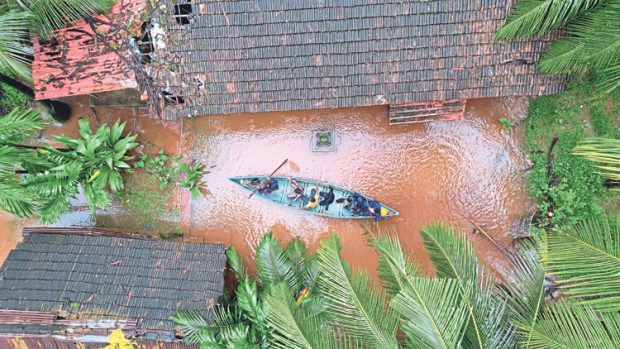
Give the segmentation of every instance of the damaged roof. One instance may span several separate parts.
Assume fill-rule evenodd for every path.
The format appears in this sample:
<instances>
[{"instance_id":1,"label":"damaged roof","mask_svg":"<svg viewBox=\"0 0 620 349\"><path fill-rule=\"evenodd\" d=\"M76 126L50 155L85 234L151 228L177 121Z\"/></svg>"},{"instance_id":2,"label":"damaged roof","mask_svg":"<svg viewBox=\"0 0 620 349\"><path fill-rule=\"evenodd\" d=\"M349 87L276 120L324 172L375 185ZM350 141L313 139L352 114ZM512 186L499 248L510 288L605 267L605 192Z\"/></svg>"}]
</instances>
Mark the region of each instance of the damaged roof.
<instances>
[{"instance_id":1,"label":"damaged roof","mask_svg":"<svg viewBox=\"0 0 620 349\"><path fill-rule=\"evenodd\" d=\"M146 339L174 339L174 324L168 319L180 309L195 309L204 314L208 321L213 319L212 307L217 304L223 291L226 258L223 244L198 244L153 240L85 228L27 228L23 240L9 255L0 269L0 329L19 327L24 334L40 334L43 329L47 334L62 335L67 328L115 328L120 326L127 330L143 334ZM22 318L18 323L9 321L16 318Z\"/></svg>"},{"instance_id":2,"label":"damaged roof","mask_svg":"<svg viewBox=\"0 0 620 349\"><path fill-rule=\"evenodd\" d=\"M192 83L204 74L208 93L203 96L185 98L185 104L167 107L168 118L190 115L241 113L361 106L465 98L551 94L563 91L565 80L541 76L535 65L550 39L515 42L493 42L493 35L504 21L513 2L504 0L432 1L372 0L365 1L335 0L303 0L297 1L257 0L182 0L192 6L189 24L179 24L172 15L166 27L171 35L167 49L179 58L179 74L186 83ZM184 96L184 86L172 84L174 94ZM174 13L174 1L169 0L169 12Z\"/></svg>"},{"instance_id":3,"label":"damaged roof","mask_svg":"<svg viewBox=\"0 0 620 349\"><path fill-rule=\"evenodd\" d=\"M55 39L48 42L33 38L34 59L32 67L35 97L37 100L58 98L133 88L139 88L133 70L128 67L123 58L128 56L126 52L117 51L116 48L122 46L123 34L109 25L98 23L96 29L99 39L87 21L78 21L74 25L55 32ZM109 15L102 15L95 17L103 22L110 22L107 16L114 18L124 14L137 12L143 5L143 0L119 0L113 7Z\"/></svg>"}]
</instances>

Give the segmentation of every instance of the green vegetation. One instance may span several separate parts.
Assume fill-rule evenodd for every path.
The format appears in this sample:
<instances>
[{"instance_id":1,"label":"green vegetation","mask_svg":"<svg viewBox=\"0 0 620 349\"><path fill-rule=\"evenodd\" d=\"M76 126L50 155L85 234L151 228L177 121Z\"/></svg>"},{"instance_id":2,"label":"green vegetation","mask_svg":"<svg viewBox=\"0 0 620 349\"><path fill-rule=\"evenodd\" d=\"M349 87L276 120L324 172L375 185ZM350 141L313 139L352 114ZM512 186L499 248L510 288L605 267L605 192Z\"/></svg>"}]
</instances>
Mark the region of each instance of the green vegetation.
<instances>
[{"instance_id":1,"label":"green vegetation","mask_svg":"<svg viewBox=\"0 0 620 349\"><path fill-rule=\"evenodd\" d=\"M234 249L228 251L229 264L239 284L233 297L216 309L215 324L208 324L197 311L182 311L170 319L178 324L188 343L197 343L206 348L529 348L614 348L620 341L620 286L614 275L620 268L620 218L604 217L565 227L559 232L551 232L539 243L524 241L515 256L510 258L511 267L499 287L489 265L482 264L465 234L441 223L425 227L421 231L426 251L434 266L434 278L421 273L422 268L404 252L397 238L389 234L367 235L369 243L379 255L378 274L383 287L373 286L365 272L350 268L340 253L340 242L335 235L322 241L315 254L309 253L299 240L293 240L285 249L269 234L265 235L257 248L256 256L257 271L255 280L248 275ZM555 283L547 278L548 273L554 273ZM564 293L558 301L558 290Z\"/></svg>"},{"instance_id":2,"label":"green vegetation","mask_svg":"<svg viewBox=\"0 0 620 349\"><path fill-rule=\"evenodd\" d=\"M25 108L31 99L26 95L20 91L4 83L0 82L0 115L4 115L16 108Z\"/></svg>"},{"instance_id":3,"label":"green vegetation","mask_svg":"<svg viewBox=\"0 0 620 349\"><path fill-rule=\"evenodd\" d=\"M541 215L538 224L544 227L553 227L561 223L575 223L589 217L602 215L605 207L614 207L619 199L618 195L610 192L604 186L604 180L599 176L598 171L589 161L574 154L573 149L587 137L598 136L617 137L620 123L620 115L617 110L620 105L620 93L616 93L604 98L591 99L594 87L586 81L579 84L571 84L567 92L557 95L539 97L531 102L525 126L525 146L530 155L533 165L527 184L530 192L536 201ZM557 142L554 146L549 160L549 150L557 137Z\"/></svg>"},{"instance_id":4,"label":"green vegetation","mask_svg":"<svg viewBox=\"0 0 620 349\"><path fill-rule=\"evenodd\" d=\"M168 224L167 221L176 221L181 218L178 208L169 206L173 199L172 190L160 190L160 181L156 176L143 170L136 170L132 175L126 177L127 184L125 190L117 195L117 201L121 204L124 213L130 215L130 222L125 221L123 227L126 228L130 227L142 231L150 231L159 234L160 237L166 239L177 237L183 235L175 224Z\"/></svg>"},{"instance_id":5,"label":"green vegetation","mask_svg":"<svg viewBox=\"0 0 620 349\"><path fill-rule=\"evenodd\" d=\"M150 157L146 154L141 155L138 160L134 163L134 168L141 169L154 176L160 181L159 185L161 190L166 190L173 182L180 187L189 190L194 198L199 198L201 194L200 190L205 186L201 179L204 175L209 173L203 164L199 162L193 161L191 165L186 164L182 162L180 157L166 154L162 148L157 155Z\"/></svg>"},{"instance_id":6,"label":"green vegetation","mask_svg":"<svg viewBox=\"0 0 620 349\"><path fill-rule=\"evenodd\" d=\"M547 0L519 0L511 11L507 22L496 34L496 39L501 40L517 38L521 39L544 35L554 30L562 28L564 35L551 44L539 65L542 72L553 75L570 75L577 76L587 72L594 73L600 77L596 83L602 95L620 87L620 28L617 24L620 13L620 0L581 0L569 1Z\"/></svg>"},{"instance_id":7,"label":"green vegetation","mask_svg":"<svg viewBox=\"0 0 620 349\"><path fill-rule=\"evenodd\" d=\"M130 159L128 152L137 146L136 136L130 134L122 136L125 125L118 120L111 126L103 125L94 134L87 119L80 119L79 124L80 138L75 139L61 136L55 138L64 148L55 148L48 145L30 145L25 143L46 127L37 111L16 109L9 114L0 118L0 208L20 217L39 215L43 223L53 223L70 208L69 198L77 195L80 188L93 212L106 207L111 203L107 192L118 193L124 188L122 173L131 167L126 161Z\"/></svg>"},{"instance_id":8,"label":"green vegetation","mask_svg":"<svg viewBox=\"0 0 620 349\"><path fill-rule=\"evenodd\" d=\"M115 0L68 0L62 1L52 0L0 0L0 75L14 75L27 81L32 79L30 68L30 53L31 47L30 36L37 36L47 39L52 38L53 30L59 29L76 20L89 17L94 14L108 12Z\"/></svg>"}]
</instances>

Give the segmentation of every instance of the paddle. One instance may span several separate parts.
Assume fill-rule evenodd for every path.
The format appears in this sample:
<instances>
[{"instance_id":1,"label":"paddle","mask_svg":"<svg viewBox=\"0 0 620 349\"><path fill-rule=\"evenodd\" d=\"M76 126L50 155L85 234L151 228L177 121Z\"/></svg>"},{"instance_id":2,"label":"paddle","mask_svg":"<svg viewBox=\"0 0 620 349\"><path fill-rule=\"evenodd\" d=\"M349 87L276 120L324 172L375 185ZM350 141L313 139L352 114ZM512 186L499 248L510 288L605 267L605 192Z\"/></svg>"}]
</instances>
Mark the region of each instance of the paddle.
<instances>
[{"instance_id":1,"label":"paddle","mask_svg":"<svg viewBox=\"0 0 620 349\"><path fill-rule=\"evenodd\" d=\"M255 190L249 195L248 199L250 199L259 189L266 181L267 180L262 180ZM269 176L269 177L273 176L276 172L288 162L288 159L285 159L283 163L272 172Z\"/></svg>"}]
</instances>

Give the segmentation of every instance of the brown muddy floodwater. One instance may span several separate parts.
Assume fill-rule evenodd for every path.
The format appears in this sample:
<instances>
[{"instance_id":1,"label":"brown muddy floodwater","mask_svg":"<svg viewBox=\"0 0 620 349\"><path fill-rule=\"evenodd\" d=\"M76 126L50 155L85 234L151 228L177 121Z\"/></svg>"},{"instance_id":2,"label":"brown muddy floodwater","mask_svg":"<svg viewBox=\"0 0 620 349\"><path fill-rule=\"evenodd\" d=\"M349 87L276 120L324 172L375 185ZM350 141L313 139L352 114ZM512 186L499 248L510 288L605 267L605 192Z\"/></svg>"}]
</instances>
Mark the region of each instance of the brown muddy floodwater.
<instances>
[{"instance_id":1,"label":"brown muddy floodwater","mask_svg":"<svg viewBox=\"0 0 620 349\"><path fill-rule=\"evenodd\" d=\"M515 120L524 117L527 104L526 98L468 100L466 119L411 125L388 126L387 107L376 107L226 116L201 117L185 124L194 136L191 157L216 166L206 178L208 195L192 203L190 231L185 236L192 241L221 241L238 249L246 256L252 256L262 235L269 231L286 243L296 236L313 247L330 233L336 233L343 242L343 254L352 265L364 267L374 275L378 256L366 245L363 234L365 227L356 220L342 220L319 217L278 205L257 197L247 200L248 192L228 181L228 177L271 173L286 157L290 161L277 174L314 178L358 191L387 204L400 212L398 217L381 221L377 226L382 229L395 229L404 247L428 267L419 231L423 226L439 220L457 225L467 232L483 259L496 269L503 269L501 254L484 236L473 235L471 220L480 226L502 245L509 245L508 233L527 210L528 200L523 183L528 161L519 144L520 134L507 135L498 120L502 117ZM332 153L315 153L310 150L313 129L334 129L337 136L337 150Z\"/></svg>"},{"instance_id":2,"label":"brown muddy floodwater","mask_svg":"<svg viewBox=\"0 0 620 349\"><path fill-rule=\"evenodd\" d=\"M199 242L221 242L234 247L248 260L253 259L255 249L262 235L269 231L286 243L296 236L314 248L321 239L335 232L342 241L344 257L355 267L362 267L376 276L377 254L365 244L363 224L356 220L328 219L278 205L256 196L248 200L248 192L227 180L233 176L271 173L285 158L290 160L277 174L314 178L366 194L398 210L401 216L381 221L374 229L395 229L404 247L429 269L419 232L423 226L439 220L454 224L464 229L486 263L501 272L504 268L503 256L489 240L473 231L473 220L502 245L510 245L509 233L526 213L529 200L523 184L529 162L520 147L521 135L518 129L507 135L498 120L502 117L517 121L526 115L527 98L491 98L467 101L466 119L410 125L388 126L387 108L383 106L362 108L220 116L206 116L174 122L153 121L145 117L133 118L130 110L97 110L98 121L111 123L118 117L128 121L128 127L139 133L139 140L152 144L143 151L156 153L160 148L188 159L198 159L208 166L216 166L204 177L208 193L202 198L194 201L187 193L176 191L167 213L154 218L158 229L177 229L184 232L184 240ZM63 216L58 226L99 224L129 230L149 232L150 228L137 221L134 214L117 205L93 219L82 201L77 199L73 212ZM0 212L0 262L19 239L21 227L26 223ZM313 129L334 129L337 137L336 151L331 153L315 153L310 150ZM94 121L85 99L73 99L75 117L67 124L47 130L47 134L77 135L77 117L88 116Z\"/></svg>"}]
</instances>

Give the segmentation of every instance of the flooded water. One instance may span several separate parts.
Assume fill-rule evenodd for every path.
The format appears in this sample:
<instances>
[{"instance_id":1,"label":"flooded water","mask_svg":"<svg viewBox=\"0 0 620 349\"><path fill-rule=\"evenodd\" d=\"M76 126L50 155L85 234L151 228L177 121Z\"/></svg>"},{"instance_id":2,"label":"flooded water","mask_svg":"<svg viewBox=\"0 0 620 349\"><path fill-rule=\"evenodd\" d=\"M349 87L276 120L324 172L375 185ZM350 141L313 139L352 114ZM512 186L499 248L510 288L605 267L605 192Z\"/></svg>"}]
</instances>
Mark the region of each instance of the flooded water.
<instances>
[{"instance_id":1,"label":"flooded water","mask_svg":"<svg viewBox=\"0 0 620 349\"><path fill-rule=\"evenodd\" d=\"M248 200L248 192L229 181L227 177L271 173L285 158L290 160L277 174L314 178L363 193L398 210L401 216L369 224L372 229L395 230L407 250L428 268L419 231L423 226L439 220L454 224L464 229L485 261L499 271L504 268L502 255L488 239L472 232L474 221L502 246L510 244L508 234L518 220L525 215L529 202L523 183L528 161L521 149L519 132L506 134L499 121L502 116L516 121L525 115L527 100L523 98L468 100L466 119L411 125L388 126L387 107L380 107L202 117L174 122L160 122L141 117L134 120L130 110L98 108L98 121L110 122L121 116L150 146L141 151L155 152L162 148L170 153L179 154L186 160L198 159L208 166L215 166L204 179L207 184L207 195L195 201L185 191L176 190L170 201L168 210L154 221L157 226L183 231L185 240L199 242L222 242L237 249L243 256L251 258L262 235L269 231L286 243L297 236L312 247L331 233L336 233L343 242L343 254L353 266L363 267L375 275L377 256L366 244L363 233L365 228L359 221L330 219L311 215L266 201L257 196ZM123 227L131 231L149 231L151 227L137 222L134 214L117 205L93 219L85 206L78 201L75 210L61 219L60 225L101 225ZM316 129L333 129L336 134L336 151L329 153L311 152L312 131ZM18 242L20 225L6 214L0 217L0 232L8 245L0 245L1 259ZM73 119L69 125L48 130L47 134L76 135L77 128ZM75 99L76 115L92 115L84 99Z\"/></svg>"},{"instance_id":2,"label":"flooded water","mask_svg":"<svg viewBox=\"0 0 620 349\"><path fill-rule=\"evenodd\" d=\"M501 116L516 120L524 115L527 103L525 99L487 99L468 101L466 119L413 125L388 126L387 108L381 107L206 117L193 120L191 126L194 136L191 156L215 167L206 178L209 195L192 203L190 239L200 241L222 241L239 249L245 256L252 256L257 243L265 232L270 231L285 242L296 236L313 247L330 233L336 233L343 242L343 254L353 265L375 270L377 255L366 245L363 234L365 227L355 220L337 220L314 216L269 202L256 196L248 200L248 192L230 182L227 178L233 176L271 173L285 158L290 160L277 174L314 178L358 191L374 198L399 211L401 216L381 221L377 228L395 229L404 246L426 265L419 229L438 220L458 225L468 232L472 232L471 220L480 226L503 246L509 243L508 233L516 221L525 214L529 202L522 182L529 162L519 146L518 135L507 136L498 120ZM333 129L337 136L337 150L332 153L315 153L310 150L313 129ZM474 244L489 264L502 269L501 253L483 236L469 234Z\"/></svg>"}]
</instances>

